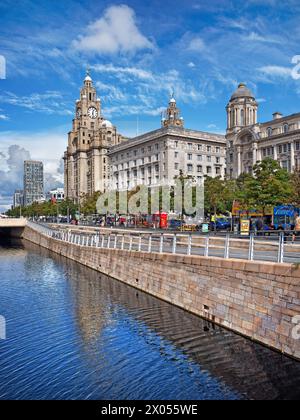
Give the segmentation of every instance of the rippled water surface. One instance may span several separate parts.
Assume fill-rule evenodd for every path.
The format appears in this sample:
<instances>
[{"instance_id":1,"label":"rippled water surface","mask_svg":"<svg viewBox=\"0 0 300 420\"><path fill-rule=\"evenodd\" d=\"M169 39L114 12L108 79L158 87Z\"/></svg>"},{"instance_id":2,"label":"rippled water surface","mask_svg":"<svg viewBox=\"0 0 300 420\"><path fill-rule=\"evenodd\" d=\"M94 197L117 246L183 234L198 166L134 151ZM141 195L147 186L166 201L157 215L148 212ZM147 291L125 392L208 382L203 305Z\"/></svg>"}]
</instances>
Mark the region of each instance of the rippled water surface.
<instances>
[{"instance_id":1,"label":"rippled water surface","mask_svg":"<svg viewBox=\"0 0 300 420\"><path fill-rule=\"evenodd\" d=\"M17 245L0 245L0 314L7 320L7 340L0 340L0 399L259 399L300 398L300 364L230 332L214 326L181 310L100 274L27 243L24 247Z\"/></svg>"}]
</instances>

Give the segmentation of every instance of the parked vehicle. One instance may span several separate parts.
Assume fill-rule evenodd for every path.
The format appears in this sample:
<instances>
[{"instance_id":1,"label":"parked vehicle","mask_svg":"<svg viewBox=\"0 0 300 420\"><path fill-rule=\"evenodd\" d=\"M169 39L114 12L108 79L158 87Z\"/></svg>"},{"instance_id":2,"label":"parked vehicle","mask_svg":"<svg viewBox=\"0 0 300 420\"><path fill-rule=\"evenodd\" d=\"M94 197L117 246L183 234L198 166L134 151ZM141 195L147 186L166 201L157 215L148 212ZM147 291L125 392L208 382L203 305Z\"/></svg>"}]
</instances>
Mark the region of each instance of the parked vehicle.
<instances>
[{"instance_id":1,"label":"parked vehicle","mask_svg":"<svg viewBox=\"0 0 300 420\"><path fill-rule=\"evenodd\" d=\"M210 229L211 231L218 230L216 231L227 230L231 230L231 221L225 218L218 218L217 217L216 222L212 221L210 223Z\"/></svg>"}]
</instances>

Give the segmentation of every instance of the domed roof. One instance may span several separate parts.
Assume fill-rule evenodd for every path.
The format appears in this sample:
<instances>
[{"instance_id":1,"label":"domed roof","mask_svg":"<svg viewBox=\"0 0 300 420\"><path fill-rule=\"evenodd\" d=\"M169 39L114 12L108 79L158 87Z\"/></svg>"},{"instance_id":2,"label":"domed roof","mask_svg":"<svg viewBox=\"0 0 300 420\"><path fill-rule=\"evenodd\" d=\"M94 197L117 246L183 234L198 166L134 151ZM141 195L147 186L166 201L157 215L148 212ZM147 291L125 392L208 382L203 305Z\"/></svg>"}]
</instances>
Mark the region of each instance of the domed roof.
<instances>
[{"instance_id":1,"label":"domed roof","mask_svg":"<svg viewBox=\"0 0 300 420\"><path fill-rule=\"evenodd\" d=\"M173 96L170 100L170 103L176 103L176 101L174 97Z\"/></svg>"},{"instance_id":2,"label":"domed roof","mask_svg":"<svg viewBox=\"0 0 300 420\"><path fill-rule=\"evenodd\" d=\"M88 75L86 76L84 81L87 82L92 82L92 78Z\"/></svg>"},{"instance_id":3,"label":"domed roof","mask_svg":"<svg viewBox=\"0 0 300 420\"><path fill-rule=\"evenodd\" d=\"M240 83L237 90L234 93L231 97L231 101L232 100L240 98L255 98L253 94L250 90L251 89L247 88L246 84L242 83Z\"/></svg>"},{"instance_id":4,"label":"domed roof","mask_svg":"<svg viewBox=\"0 0 300 420\"><path fill-rule=\"evenodd\" d=\"M108 120L104 120L102 123L102 127L111 128L113 128L113 124L109 121Z\"/></svg>"}]
</instances>

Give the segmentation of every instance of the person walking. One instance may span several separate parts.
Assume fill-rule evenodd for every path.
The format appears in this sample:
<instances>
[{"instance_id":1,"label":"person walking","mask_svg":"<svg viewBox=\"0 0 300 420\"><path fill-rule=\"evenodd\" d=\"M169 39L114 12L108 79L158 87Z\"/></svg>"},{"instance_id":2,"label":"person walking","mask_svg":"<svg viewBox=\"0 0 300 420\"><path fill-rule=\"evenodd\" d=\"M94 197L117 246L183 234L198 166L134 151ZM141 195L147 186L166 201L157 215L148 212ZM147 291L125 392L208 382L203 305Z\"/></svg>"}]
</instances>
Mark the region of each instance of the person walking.
<instances>
[{"instance_id":1,"label":"person walking","mask_svg":"<svg viewBox=\"0 0 300 420\"><path fill-rule=\"evenodd\" d=\"M296 237L299 236L300 236L300 217L298 213L296 213L295 216L295 226L293 236L293 242L295 242Z\"/></svg>"}]
</instances>

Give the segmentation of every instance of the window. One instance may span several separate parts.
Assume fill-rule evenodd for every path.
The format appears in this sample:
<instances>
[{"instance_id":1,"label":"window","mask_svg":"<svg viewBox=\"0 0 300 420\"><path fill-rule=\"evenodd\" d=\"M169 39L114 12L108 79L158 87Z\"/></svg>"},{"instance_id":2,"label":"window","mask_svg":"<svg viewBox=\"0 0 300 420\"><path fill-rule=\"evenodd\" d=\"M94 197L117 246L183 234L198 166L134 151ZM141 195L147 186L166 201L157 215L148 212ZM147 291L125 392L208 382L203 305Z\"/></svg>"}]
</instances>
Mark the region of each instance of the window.
<instances>
[{"instance_id":1,"label":"window","mask_svg":"<svg viewBox=\"0 0 300 420\"><path fill-rule=\"evenodd\" d=\"M202 155L198 155L197 158L197 159L199 162L202 161Z\"/></svg>"},{"instance_id":2,"label":"window","mask_svg":"<svg viewBox=\"0 0 300 420\"><path fill-rule=\"evenodd\" d=\"M187 169L188 173L189 173L193 172L193 166L194 165L191 164L187 165Z\"/></svg>"},{"instance_id":3,"label":"window","mask_svg":"<svg viewBox=\"0 0 300 420\"><path fill-rule=\"evenodd\" d=\"M202 145L198 145L198 151L201 151L202 149Z\"/></svg>"},{"instance_id":4,"label":"window","mask_svg":"<svg viewBox=\"0 0 300 420\"><path fill-rule=\"evenodd\" d=\"M279 153L281 154L283 149L282 145L280 145L278 149L279 149Z\"/></svg>"},{"instance_id":5,"label":"window","mask_svg":"<svg viewBox=\"0 0 300 420\"><path fill-rule=\"evenodd\" d=\"M270 137L271 137L273 133L273 130L270 126L267 130L267 136Z\"/></svg>"},{"instance_id":6,"label":"window","mask_svg":"<svg viewBox=\"0 0 300 420\"><path fill-rule=\"evenodd\" d=\"M245 118L245 114L244 110L241 110L241 125L244 126L245 124L245 119L244 116Z\"/></svg>"},{"instance_id":7,"label":"window","mask_svg":"<svg viewBox=\"0 0 300 420\"><path fill-rule=\"evenodd\" d=\"M211 160L211 156L207 156L207 162L211 162L212 158Z\"/></svg>"},{"instance_id":8,"label":"window","mask_svg":"<svg viewBox=\"0 0 300 420\"><path fill-rule=\"evenodd\" d=\"M206 170L207 169L206 173L207 171L207 174L212 174L212 170L211 166L207 166Z\"/></svg>"},{"instance_id":9,"label":"window","mask_svg":"<svg viewBox=\"0 0 300 420\"><path fill-rule=\"evenodd\" d=\"M211 146L207 146L207 152L211 152Z\"/></svg>"},{"instance_id":10,"label":"window","mask_svg":"<svg viewBox=\"0 0 300 420\"><path fill-rule=\"evenodd\" d=\"M174 168L176 170L180 169L179 168L179 163L175 163Z\"/></svg>"},{"instance_id":11,"label":"window","mask_svg":"<svg viewBox=\"0 0 300 420\"><path fill-rule=\"evenodd\" d=\"M233 155L231 152L229 159L230 159L230 163L232 164L233 162Z\"/></svg>"},{"instance_id":12,"label":"window","mask_svg":"<svg viewBox=\"0 0 300 420\"><path fill-rule=\"evenodd\" d=\"M283 152L286 153L288 149L287 146L287 144L284 144L283 147Z\"/></svg>"},{"instance_id":13,"label":"window","mask_svg":"<svg viewBox=\"0 0 300 420\"><path fill-rule=\"evenodd\" d=\"M174 144L174 145L177 149L178 145L178 141L175 141Z\"/></svg>"},{"instance_id":14,"label":"window","mask_svg":"<svg viewBox=\"0 0 300 420\"><path fill-rule=\"evenodd\" d=\"M221 150L220 147L216 147L216 153L220 153Z\"/></svg>"},{"instance_id":15,"label":"window","mask_svg":"<svg viewBox=\"0 0 300 420\"><path fill-rule=\"evenodd\" d=\"M198 173L202 173L202 169L203 171L202 166L203 165L198 165L197 167L197 171Z\"/></svg>"},{"instance_id":16,"label":"window","mask_svg":"<svg viewBox=\"0 0 300 420\"><path fill-rule=\"evenodd\" d=\"M300 149L300 143L298 140L295 144L295 148L298 152Z\"/></svg>"},{"instance_id":17,"label":"window","mask_svg":"<svg viewBox=\"0 0 300 420\"><path fill-rule=\"evenodd\" d=\"M219 164L220 164L220 157L216 157L216 163Z\"/></svg>"},{"instance_id":18,"label":"window","mask_svg":"<svg viewBox=\"0 0 300 420\"><path fill-rule=\"evenodd\" d=\"M190 160L191 162L193 155L192 154L188 154L188 160Z\"/></svg>"},{"instance_id":19,"label":"window","mask_svg":"<svg viewBox=\"0 0 300 420\"><path fill-rule=\"evenodd\" d=\"M220 167L216 167L216 175L221 175L221 168Z\"/></svg>"},{"instance_id":20,"label":"window","mask_svg":"<svg viewBox=\"0 0 300 420\"><path fill-rule=\"evenodd\" d=\"M155 146L156 150L160 149L159 148L159 145L157 143Z\"/></svg>"},{"instance_id":21,"label":"window","mask_svg":"<svg viewBox=\"0 0 300 420\"><path fill-rule=\"evenodd\" d=\"M289 132L289 125L287 124L286 123L283 127L283 133L286 134Z\"/></svg>"},{"instance_id":22,"label":"window","mask_svg":"<svg viewBox=\"0 0 300 420\"><path fill-rule=\"evenodd\" d=\"M175 152L174 155L175 159L178 158L179 153L177 152Z\"/></svg>"},{"instance_id":23,"label":"window","mask_svg":"<svg viewBox=\"0 0 300 420\"><path fill-rule=\"evenodd\" d=\"M188 149L191 150L193 149L193 144L192 143L188 143Z\"/></svg>"}]
</instances>

